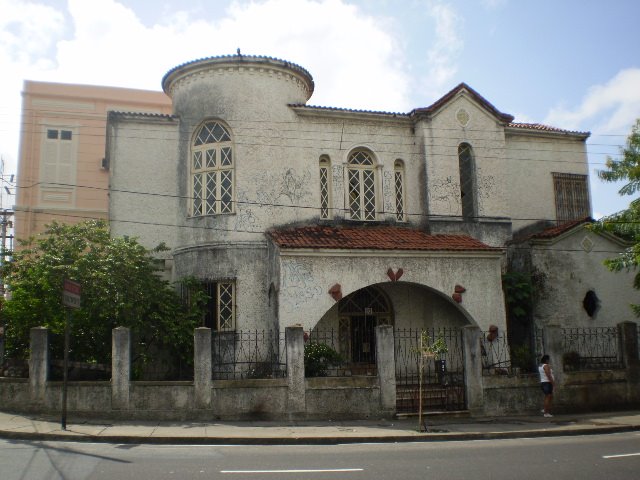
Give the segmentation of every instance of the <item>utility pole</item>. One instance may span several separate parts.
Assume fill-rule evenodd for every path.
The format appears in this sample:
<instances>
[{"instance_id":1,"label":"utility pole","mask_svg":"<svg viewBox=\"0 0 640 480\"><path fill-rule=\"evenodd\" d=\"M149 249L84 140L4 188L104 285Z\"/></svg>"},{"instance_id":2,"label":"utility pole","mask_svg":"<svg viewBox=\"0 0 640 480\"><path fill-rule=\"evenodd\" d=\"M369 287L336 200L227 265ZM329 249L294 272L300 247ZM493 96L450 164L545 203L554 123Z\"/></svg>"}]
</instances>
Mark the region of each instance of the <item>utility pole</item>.
<instances>
[{"instance_id":1,"label":"utility pole","mask_svg":"<svg viewBox=\"0 0 640 480\"><path fill-rule=\"evenodd\" d=\"M1 238L0 251L0 299L4 299L5 289L4 285L5 283L3 269L6 259L6 254L7 250L6 246L8 237L7 232L7 227L12 227L12 222L10 219L14 212L9 210L2 210L0 213L1 217L0 222L0 234ZM1 309L1 304L0 307L0 368L4 363L5 341L5 333L6 329L3 315Z\"/></svg>"}]
</instances>

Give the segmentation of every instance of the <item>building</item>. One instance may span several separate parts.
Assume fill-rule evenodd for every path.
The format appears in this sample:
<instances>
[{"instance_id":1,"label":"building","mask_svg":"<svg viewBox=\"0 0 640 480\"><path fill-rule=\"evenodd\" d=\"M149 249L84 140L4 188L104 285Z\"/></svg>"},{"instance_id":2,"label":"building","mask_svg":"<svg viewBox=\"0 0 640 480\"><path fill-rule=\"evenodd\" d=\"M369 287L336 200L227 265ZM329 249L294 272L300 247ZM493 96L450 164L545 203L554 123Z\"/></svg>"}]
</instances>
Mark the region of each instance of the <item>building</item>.
<instances>
[{"instance_id":1,"label":"building","mask_svg":"<svg viewBox=\"0 0 640 480\"><path fill-rule=\"evenodd\" d=\"M21 241L43 232L45 225L54 220L65 223L75 223L90 218L108 219L108 187L109 175L104 162L106 113L111 110L156 113L171 113L171 103L164 93L121 88L26 81L23 88L21 134L15 212L15 237Z\"/></svg>"},{"instance_id":2,"label":"building","mask_svg":"<svg viewBox=\"0 0 640 480\"><path fill-rule=\"evenodd\" d=\"M591 216L586 143L589 134L534 124L516 123L466 84L460 84L430 106L399 114L306 105L316 87L309 72L293 63L269 57L236 55L201 59L174 67L161 82L174 107L171 115L110 111L107 129L107 158L111 179L109 218L113 234L137 236L148 248L164 241L171 249L163 259L174 280L191 275L201 280L213 297L205 325L219 332L301 325L308 331L331 328L339 333L341 353L355 362L374 362L374 326L388 323L402 329L473 325L485 331L494 326L504 332L506 324L501 276L507 267L506 250L516 248L513 242L548 228ZM602 312L619 299L610 291L599 299ZM621 285L631 279L610 274L603 267L586 275L608 275ZM581 304L590 286L585 284L575 300ZM621 321L616 309L616 318L599 317L607 324Z\"/></svg>"}]
</instances>

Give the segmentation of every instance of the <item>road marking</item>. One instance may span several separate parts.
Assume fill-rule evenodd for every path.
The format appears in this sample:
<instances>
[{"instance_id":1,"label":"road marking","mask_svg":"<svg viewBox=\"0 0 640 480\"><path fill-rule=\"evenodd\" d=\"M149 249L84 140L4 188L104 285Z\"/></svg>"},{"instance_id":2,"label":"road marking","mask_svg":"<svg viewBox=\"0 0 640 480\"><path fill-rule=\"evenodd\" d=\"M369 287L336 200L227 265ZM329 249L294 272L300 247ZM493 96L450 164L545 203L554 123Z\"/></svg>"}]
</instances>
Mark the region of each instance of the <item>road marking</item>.
<instances>
[{"instance_id":1,"label":"road marking","mask_svg":"<svg viewBox=\"0 0 640 480\"><path fill-rule=\"evenodd\" d=\"M625 457L640 456L640 453L632 453L630 454L623 454L613 455L603 456L604 459L620 458Z\"/></svg>"},{"instance_id":2,"label":"road marking","mask_svg":"<svg viewBox=\"0 0 640 480\"><path fill-rule=\"evenodd\" d=\"M223 470L219 473L226 473L231 474L240 473L244 474L267 473L330 473L359 472L364 470L361 468L345 468L341 469L292 469L270 470Z\"/></svg>"}]
</instances>

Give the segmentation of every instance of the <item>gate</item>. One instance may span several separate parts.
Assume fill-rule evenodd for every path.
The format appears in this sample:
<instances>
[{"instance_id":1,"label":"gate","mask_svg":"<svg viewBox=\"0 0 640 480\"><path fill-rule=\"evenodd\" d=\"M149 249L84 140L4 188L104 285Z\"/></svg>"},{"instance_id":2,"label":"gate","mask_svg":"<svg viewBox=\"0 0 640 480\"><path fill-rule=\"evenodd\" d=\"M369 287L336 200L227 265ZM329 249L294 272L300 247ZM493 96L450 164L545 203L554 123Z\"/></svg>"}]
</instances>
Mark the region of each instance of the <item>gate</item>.
<instances>
[{"instance_id":1,"label":"gate","mask_svg":"<svg viewBox=\"0 0 640 480\"><path fill-rule=\"evenodd\" d=\"M424 367L422 381L422 410L428 412L465 410L466 406L464 379L464 356L461 328L432 328L430 329L395 329L394 334L395 342L396 412L409 414L418 413L419 407L419 387L420 357L419 350L422 331L426 332L432 340L441 337L445 340L449 351L444 355L445 366L444 370L436 358L424 358Z\"/></svg>"}]
</instances>

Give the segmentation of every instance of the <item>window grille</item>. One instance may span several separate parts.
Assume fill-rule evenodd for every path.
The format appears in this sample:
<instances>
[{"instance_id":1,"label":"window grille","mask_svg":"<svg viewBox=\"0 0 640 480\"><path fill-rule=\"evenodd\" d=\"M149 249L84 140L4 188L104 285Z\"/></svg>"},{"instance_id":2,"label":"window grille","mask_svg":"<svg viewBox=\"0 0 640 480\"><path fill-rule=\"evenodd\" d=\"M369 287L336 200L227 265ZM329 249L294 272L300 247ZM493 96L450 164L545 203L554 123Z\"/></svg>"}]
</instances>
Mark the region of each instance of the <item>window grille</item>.
<instances>
[{"instance_id":1,"label":"window grille","mask_svg":"<svg viewBox=\"0 0 640 480\"><path fill-rule=\"evenodd\" d=\"M561 173L553 173L554 188L556 208L556 218L559 223L565 223L569 221L583 219L590 216L590 205L588 187L588 179L586 175Z\"/></svg>"},{"instance_id":2,"label":"window grille","mask_svg":"<svg viewBox=\"0 0 640 480\"><path fill-rule=\"evenodd\" d=\"M404 167L402 161L398 160L395 163L394 174L395 194L396 216L396 220L400 222L405 222L404 194Z\"/></svg>"},{"instance_id":3,"label":"window grille","mask_svg":"<svg viewBox=\"0 0 640 480\"><path fill-rule=\"evenodd\" d=\"M235 283L228 281L215 282L213 281L205 281L202 285L206 293L209 298L207 302L206 309L203 321L203 326L210 328L215 331L235 331Z\"/></svg>"},{"instance_id":4,"label":"window grille","mask_svg":"<svg viewBox=\"0 0 640 480\"><path fill-rule=\"evenodd\" d=\"M192 147L192 160L191 164L192 178L192 215L197 216L233 213L234 167L231 137L227 129L217 122L207 122L197 131Z\"/></svg>"},{"instance_id":5,"label":"window grille","mask_svg":"<svg viewBox=\"0 0 640 480\"><path fill-rule=\"evenodd\" d=\"M354 220L360 220L371 221L376 219L376 214L375 210L376 202L376 190L375 186L376 180L374 162L370 153L366 151L358 150L351 153L349 157L348 178L349 188L348 186L350 217Z\"/></svg>"},{"instance_id":6,"label":"window grille","mask_svg":"<svg viewBox=\"0 0 640 480\"><path fill-rule=\"evenodd\" d=\"M330 177L330 164L328 159L322 158L320 162L319 172L320 176L320 218L325 219L330 218L330 189L329 185Z\"/></svg>"}]
</instances>

